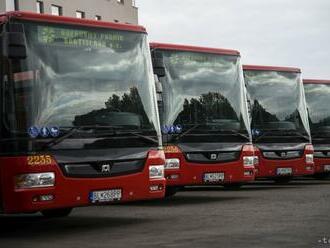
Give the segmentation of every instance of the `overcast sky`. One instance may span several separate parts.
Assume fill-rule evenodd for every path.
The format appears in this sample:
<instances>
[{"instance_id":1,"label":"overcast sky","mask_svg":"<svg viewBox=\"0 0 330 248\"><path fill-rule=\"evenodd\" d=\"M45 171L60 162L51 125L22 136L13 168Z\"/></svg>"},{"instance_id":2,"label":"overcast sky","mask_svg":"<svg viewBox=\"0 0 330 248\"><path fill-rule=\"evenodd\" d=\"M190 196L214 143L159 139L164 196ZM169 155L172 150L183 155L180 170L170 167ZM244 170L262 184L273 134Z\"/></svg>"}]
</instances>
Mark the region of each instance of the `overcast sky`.
<instances>
[{"instance_id":1,"label":"overcast sky","mask_svg":"<svg viewBox=\"0 0 330 248\"><path fill-rule=\"evenodd\" d=\"M330 79L330 0L198 0L136 0L139 8L139 22L148 29L150 41L164 42L237 49L241 52L243 63L248 64L257 64L299 67L303 69L303 77L308 78Z\"/></svg>"}]
</instances>

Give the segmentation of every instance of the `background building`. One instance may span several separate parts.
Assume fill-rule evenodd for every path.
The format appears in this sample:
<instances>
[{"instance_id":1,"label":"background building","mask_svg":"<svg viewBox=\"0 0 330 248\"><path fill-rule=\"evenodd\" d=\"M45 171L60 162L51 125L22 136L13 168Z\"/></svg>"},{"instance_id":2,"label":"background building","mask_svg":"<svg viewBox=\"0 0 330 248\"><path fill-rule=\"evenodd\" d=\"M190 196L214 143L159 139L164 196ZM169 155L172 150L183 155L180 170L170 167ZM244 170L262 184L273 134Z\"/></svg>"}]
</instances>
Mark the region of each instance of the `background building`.
<instances>
[{"instance_id":1,"label":"background building","mask_svg":"<svg viewBox=\"0 0 330 248\"><path fill-rule=\"evenodd\" d=\"M135 4L135 0L0 0L0 12L11 11L15 10L28 11L39 13L68 16L72 17L92 19L133 24L138 24L138 10Z\"/></svg>"}]
</instances>

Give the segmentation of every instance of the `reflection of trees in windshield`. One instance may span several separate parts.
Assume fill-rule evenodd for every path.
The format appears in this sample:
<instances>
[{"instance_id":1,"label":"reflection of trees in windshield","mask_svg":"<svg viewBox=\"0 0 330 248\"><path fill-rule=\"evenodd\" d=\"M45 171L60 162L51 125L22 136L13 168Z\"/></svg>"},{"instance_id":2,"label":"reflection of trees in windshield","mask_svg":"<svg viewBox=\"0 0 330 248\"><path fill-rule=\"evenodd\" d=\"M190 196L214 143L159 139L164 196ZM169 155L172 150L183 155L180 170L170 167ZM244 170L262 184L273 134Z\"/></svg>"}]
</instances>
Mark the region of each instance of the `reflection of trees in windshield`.
<instances>
[{"instance_id":1,"label":"reflection of trees in windshield","mask_svg":"<svg viewBox=\"0 0 330 248\"><path fill-rule=\"evenodd\" d=\"M152 69L150 65L149 47L144 33L107 29L43 23L23 22L27 41L28 54L27 58L18 62L12 61L12 72L15 77L18 73L32 75L26 79L8 84L8 93L5 98L6 103L5 107L8 130L18 130L23 133L31 126L44 127L56 126L61 127L92 125L96 123L111 125L116 125L125 121L138 124L147 128L151 128L159 132L159 122L154 100ZM55 33L54 39L50 42L43 40L43 32L38 31L52 29ZM86 40L92 40L97 42L92 44ZM82 33L85 38L81 40ZM119 46L113 46L115 42ZM113 40L110 45L109 40Z\"/></svg>"},{"instance_id":2,"label":"reflection of trees in windshield","mask_svg":"<svg viewBox=\"0 0 330 248\"><path fill-rule=\"evenodd\" d=\"M244 75L248 93L250 100L253 104L251 112L252 116L252 128L274 130L296 130L302 133L309 133L308 121L305 102L300 74L298 73L271 71L265 71L245 70Z\"/></svg>"},{"instance_id":3,"label":"reflection of trees in windshield","mask_svg":"<svg viewBox=\"0 0 330 248\"><path fill-rule=\"evenodd\" d=\"M195 98L187 99L184 100L183 111L179 114L177 120L176 118L175 124L182 124L186 125L193 124L201 124L209 126L217 125L221 126L229 122L239 124L236 113L227 99L221 94L217 92L208 92L210 93L200 95L199 99Z\"/></svg>"},{"instance_id":4,"label":"reflection of trees in windshield","mask_svg":"<svg viewBox=\"0 0 330 248\"><path fill-rule=\"evenodd\" d=\"M121 96L114 94L105 102L105 108L94 110L86 114L78 116L75 116L73 123L76 126L85 126L96 125L105 126L109 125L114 126L123 126L131 128L141 128L142 126L146 126L151 127L144 109L140 96L136 87L131 87L129 93L125 93Z\"/></svg>"},{"instance_id":5,"label":"reflection of trees in windshield","mask_svg":"<svg viewBox=\"0 0 330 248\"><path fill-rule=\"evenodd\" d=\"M255 99L253 104L252 113L252 127L256 128L265 129L296 129L296 123L299 123L298 127L301 124L299 112L296 110L292 113L291 114L286 116L283 120L280 120L276 115L272 114L265 109L259 102L259 101Z\"/></svg>"},{"instance_id":6,"label":"reflection of trees in windshield","mask_svg":"<svg viewBox=\"0 0 330 248\"><path fill-rule=\"evenodd\" d=\"M280 120L276 117L276 115L270 113L260 104L258 100L255 99L253 104L252 113L252 126L254 126L258 123L259 126L268 122L275 122Z\"/></svg>"}]
</instances>

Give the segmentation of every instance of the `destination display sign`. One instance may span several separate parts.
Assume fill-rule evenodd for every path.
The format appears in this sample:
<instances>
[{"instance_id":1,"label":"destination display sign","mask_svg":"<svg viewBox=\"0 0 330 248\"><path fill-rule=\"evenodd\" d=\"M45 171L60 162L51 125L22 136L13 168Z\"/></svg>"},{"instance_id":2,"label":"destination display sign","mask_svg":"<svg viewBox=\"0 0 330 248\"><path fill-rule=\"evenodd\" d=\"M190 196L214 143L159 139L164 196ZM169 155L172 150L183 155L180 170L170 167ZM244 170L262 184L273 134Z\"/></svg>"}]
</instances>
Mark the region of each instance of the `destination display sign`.
<instances>
[{"instance_id":1,"label":"destination display sign","mask_svg":"<svg viewBox=\"0 0 330 248\"><path fill-rule=\"evenodd\" d=\"M77 47L105 48L119 49L123 48L125 40L125 36L119 32L110 30L105 32L96 31L92 30L82 30L59 27L41 26L37 26L37 32L38 42L42 44L49 45Z\"/></svg>"}]
</instances>

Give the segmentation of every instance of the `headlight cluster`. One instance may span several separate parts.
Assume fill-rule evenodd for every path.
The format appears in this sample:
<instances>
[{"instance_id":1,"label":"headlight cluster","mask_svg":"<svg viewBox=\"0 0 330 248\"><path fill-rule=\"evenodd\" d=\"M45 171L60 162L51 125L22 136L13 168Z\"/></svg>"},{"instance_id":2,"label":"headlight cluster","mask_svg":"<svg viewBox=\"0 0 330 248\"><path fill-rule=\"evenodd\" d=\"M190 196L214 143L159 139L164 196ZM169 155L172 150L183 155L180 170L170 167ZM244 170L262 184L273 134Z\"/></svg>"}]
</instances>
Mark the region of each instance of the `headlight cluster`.
<instances>
[{"instance_id":1,"label":"headlight cluster","mask_svg":"<svg viewBox=\"0 0 330 248\"><path fill-rule=\"evenodd\" d=\"M180 160L176 158L169 158L171 159L166 159L165 168L166 169L179 169L180 167Z\"/></svg>"},{"instance_id":2,"label":"headlight cluster","mask_svg":"<svg viewBox=\"0 0 330 248\"><path fill-rule=\"evenodd\" d=\"M164 178L164 165L151 165L149 168L149 178L152 179L159 179Z\"/></svg>"},{"instance_id":3,"label":"headlight cluster","mask_svg":"<svg viewBox=\"0 0 330 248\"><path fill-rule=\"evenodd\" d=\"M311 164L309 163L314 163L314 155L312 154L306 154L306 163Z\"/></svg>"},{"instance_id":4,"label":"headlight cluster","mask_svg":"<svg viewBox=\"0 0 330 248\"><path fill-rule=\"evenodd\" d=\"M55 173L51 172L47 172L49 173L42 173L24 174L16 176L15 181L16 188L19 189L39 188L46 187L53 187L55 184Z\"/></svg>"}]
</instances>

